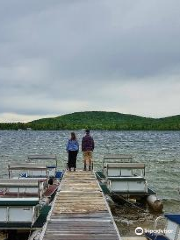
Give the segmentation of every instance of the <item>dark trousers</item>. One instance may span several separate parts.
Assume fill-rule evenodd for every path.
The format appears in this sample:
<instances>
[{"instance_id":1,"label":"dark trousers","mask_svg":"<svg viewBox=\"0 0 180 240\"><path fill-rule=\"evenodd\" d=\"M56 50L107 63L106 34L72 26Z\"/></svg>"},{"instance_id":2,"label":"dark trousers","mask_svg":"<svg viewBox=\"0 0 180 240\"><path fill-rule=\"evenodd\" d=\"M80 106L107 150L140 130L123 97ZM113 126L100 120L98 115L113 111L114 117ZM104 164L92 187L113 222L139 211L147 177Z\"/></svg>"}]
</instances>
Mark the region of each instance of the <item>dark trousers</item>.
<instances>
[{"instance_id":1,"label":"dark trousers","mask_svg":"<svg viewBox=\"0 0 180 240\"><path fill-rule=\"evenodd\" d=\"M69 151L68 154L68 166L69 170L71 168L76 168L76 160L78 151Z\"/></svg>"}]
</instances>

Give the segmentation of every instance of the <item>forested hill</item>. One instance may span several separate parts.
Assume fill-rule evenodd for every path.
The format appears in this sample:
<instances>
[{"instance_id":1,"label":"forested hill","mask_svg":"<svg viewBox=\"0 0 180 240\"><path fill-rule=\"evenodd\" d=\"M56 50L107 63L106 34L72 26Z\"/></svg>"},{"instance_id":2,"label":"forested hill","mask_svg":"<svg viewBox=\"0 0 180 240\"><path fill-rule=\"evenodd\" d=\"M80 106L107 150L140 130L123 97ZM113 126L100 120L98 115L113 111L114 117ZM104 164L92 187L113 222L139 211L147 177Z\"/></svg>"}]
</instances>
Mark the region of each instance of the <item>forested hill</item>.
<instances>
[{"instance_id":1,"label":"forested hill","mask_svg":"<svg viewBox=\"0 0 180 240\"><path fill-rule=\"evenodd\" d=\"M132 115L125 114L114 112L91 111L87 112L78 112L57 117L53 118L45 118L33 121L25 124L23 123L0 123L0 130L9 129L25 129L30 128L34 130L60 130L67 129L71 130L82 129L87 129L85 128L100 130L180 130L180 115L169 117L156 119L154 118L148 118Z\"/></svg>"}]
</instances>

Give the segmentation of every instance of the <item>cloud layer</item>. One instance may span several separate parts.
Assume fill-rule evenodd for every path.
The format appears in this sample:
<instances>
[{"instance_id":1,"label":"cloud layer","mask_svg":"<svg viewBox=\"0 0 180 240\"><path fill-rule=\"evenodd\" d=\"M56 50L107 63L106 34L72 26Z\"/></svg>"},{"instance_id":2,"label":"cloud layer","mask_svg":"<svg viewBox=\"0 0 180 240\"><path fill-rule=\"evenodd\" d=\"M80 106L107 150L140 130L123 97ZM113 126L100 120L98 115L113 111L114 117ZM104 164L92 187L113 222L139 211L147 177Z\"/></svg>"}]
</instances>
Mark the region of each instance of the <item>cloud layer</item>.
<instances>
[{"instance_id":1,"label":"cloud layer","mask_svg":"<svg viewBox=\"0 0 180 240\"><path fill-rule=\"evenodd\" d=\"M180 108L178 103L180 99L180 16L179 12L180 4L178 0L157 0L147 1L139 0L135 1L131 0L83 0L51 0L30 1L18 0L1 0L0 5L0 116L0 121L26 121L45 116L54 116L76 111L93 110L99 110L114 111L156 117L180 114Z\"/></svg>"}]
</instances>

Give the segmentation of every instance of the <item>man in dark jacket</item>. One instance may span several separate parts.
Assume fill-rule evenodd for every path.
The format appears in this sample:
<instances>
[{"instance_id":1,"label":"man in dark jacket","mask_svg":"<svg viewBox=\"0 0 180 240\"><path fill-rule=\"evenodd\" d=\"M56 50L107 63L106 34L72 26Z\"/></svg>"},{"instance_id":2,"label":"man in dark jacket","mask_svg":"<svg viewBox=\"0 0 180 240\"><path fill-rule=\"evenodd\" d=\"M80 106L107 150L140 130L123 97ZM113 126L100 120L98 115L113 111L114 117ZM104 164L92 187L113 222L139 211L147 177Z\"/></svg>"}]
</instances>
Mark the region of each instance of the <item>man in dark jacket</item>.
<instances>
[{"instance_id":1,"label":"man in dark jacket","mask_svg":"<svg viewBox=\"0 0 180 240\"><path fill-rule=\"evenodd\" d=\"M92 153L94 149L94 141L92 137L91 135L90 137L90 131L88 130L86 130L86 134L82 139L82 147L84 162L84 171L86 171L86 167L88 164L89 168L89 170L90 172L92 168L93 170L92 154Z\"/></svg>"}]
</instances>

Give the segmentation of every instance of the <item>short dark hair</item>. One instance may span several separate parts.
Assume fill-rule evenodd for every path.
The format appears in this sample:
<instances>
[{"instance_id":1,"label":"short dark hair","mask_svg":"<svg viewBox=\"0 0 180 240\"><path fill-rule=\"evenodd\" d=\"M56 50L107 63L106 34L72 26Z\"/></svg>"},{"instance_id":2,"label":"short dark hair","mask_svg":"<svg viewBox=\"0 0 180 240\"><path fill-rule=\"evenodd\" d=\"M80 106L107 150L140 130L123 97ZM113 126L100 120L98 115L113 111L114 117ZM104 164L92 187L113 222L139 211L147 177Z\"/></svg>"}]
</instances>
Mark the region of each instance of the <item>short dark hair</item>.
<instances>
[{"instance_id":1,"label":"short dark hair","mask_svg":"<svg viewBox=\"0 0 180 240\"><path fill-rule=\"evenodd\" d=\"M91 132L89 131L91 130L87 129L85 131L87 134Z\"/></svg>"}]
</instances>

